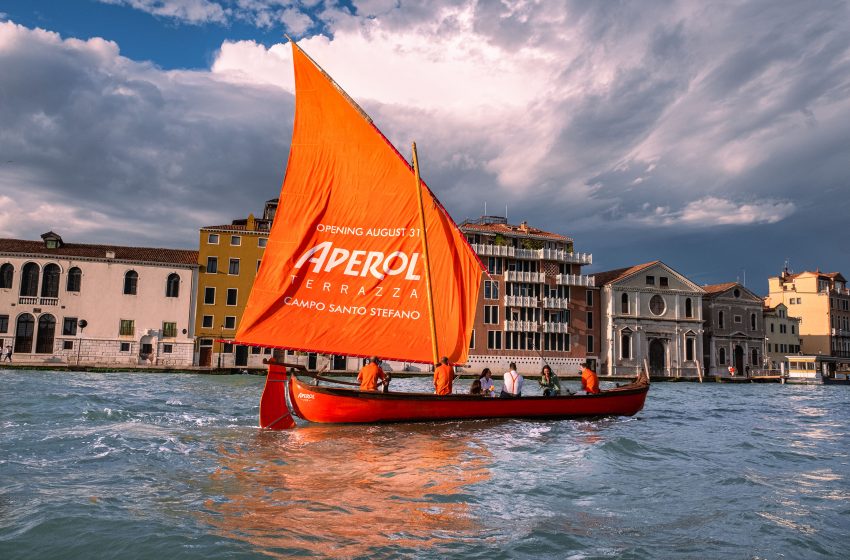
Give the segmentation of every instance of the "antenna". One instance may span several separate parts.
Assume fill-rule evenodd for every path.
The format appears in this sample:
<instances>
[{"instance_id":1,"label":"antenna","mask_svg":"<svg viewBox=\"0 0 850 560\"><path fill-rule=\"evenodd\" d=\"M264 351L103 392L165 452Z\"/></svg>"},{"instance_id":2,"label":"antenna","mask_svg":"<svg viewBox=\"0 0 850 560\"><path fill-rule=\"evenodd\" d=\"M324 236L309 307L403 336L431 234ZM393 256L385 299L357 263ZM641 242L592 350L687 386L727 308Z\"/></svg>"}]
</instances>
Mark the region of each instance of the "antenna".
<instances>
[{"instance_id":1,"label":"antenna","mask_svg":"<svg viewBox=\"0 0 850 560\"><path fill-rule=\"evenodd\" d=\"M484 201L484 216L488 215L487 214L487 203L488 202Z\"/></svg>"},{"instance_id":2,"label":"antenna","mask_svg":"<svg viewBox=\"0 0 850 560\"><path fill-rule=\"evenodd\" d=\"M505 217L506 223L508 220L508 206L506 203L505 208Z\"/></svg>"}]
</instances>

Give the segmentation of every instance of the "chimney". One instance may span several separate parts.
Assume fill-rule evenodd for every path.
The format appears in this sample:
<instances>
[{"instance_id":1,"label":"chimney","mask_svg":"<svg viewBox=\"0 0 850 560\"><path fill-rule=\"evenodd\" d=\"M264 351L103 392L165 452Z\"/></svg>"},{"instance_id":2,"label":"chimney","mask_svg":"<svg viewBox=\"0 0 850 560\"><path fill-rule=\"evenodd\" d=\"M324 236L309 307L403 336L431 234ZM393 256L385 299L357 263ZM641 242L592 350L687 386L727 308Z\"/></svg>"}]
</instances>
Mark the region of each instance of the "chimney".
<instances>
[{"instance_id":1,"label":"chimney","mask_svg":"<svg viewBox=\"0 0 850 560\"><path fill-rule=\"evenodd\" d=\"M526 221L522 221L519 227L520 231L528 233L528 226Z\"/></svg>"}]
</instances>

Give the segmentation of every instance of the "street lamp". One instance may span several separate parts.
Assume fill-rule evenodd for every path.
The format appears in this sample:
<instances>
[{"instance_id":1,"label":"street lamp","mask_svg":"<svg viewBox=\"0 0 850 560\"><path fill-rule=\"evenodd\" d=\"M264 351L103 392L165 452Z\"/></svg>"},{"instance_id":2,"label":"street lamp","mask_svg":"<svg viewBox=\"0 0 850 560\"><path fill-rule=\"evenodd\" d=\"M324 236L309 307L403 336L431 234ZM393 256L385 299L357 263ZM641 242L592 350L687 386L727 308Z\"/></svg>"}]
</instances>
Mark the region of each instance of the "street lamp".
<instances>
[{"instance_id":1,"label":"street lamp","mask_svg":"<svg viewBox=\"0 0 850 560\"><path fill-rule=\"evenodd\" d=\"M221 325L219 331L220 336L219 337L219 341L218 364L217 369L221 370L222 364L223 342L222 343L223 335L224 325Z\"/></svg>"},{"instance_id":2,"label":"street lamp","mask_svg":"<svg viewBox=\"0 0 850 560\"><path fill-rule=\"evenodd\" d=\"M85 319L81 319L78 321L78 325L80 332L80 337L78 340L78 349L77 364L79 368L81 357L81 344L82 340L83 330L88 324Z\"/></svg>"}]
</instances>

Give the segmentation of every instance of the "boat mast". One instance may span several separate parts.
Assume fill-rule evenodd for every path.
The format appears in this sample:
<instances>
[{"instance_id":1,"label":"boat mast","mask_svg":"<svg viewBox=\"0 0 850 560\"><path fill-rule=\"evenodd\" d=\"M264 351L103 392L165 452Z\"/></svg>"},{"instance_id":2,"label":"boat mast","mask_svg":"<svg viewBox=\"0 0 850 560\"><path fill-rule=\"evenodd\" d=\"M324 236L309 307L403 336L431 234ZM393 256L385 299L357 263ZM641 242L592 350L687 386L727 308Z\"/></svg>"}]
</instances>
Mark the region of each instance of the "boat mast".
<instances>
[{"instance_id":1,"label":"boat mast","mask_svg":"<svg viewBox=\"0 0 850 560\"><path fill-rule=\"evenodd\" d=\"M421 241L424 263L428 307L429 313L430 329L432 345L433 361L435 365L439 363L438 345L437 344L435 319L431 279L426 229L421 181L419 170L416 143L412 142L412 155L419 212L421 235Z\"/></svg>"}]
</instances>

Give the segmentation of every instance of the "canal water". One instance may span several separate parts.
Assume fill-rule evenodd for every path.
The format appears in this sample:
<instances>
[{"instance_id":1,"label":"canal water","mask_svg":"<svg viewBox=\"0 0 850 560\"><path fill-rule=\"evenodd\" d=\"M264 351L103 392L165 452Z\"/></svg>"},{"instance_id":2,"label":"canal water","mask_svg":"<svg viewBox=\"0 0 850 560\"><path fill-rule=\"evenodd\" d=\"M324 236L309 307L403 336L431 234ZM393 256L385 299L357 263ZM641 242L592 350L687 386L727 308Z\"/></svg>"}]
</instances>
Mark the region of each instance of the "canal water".
<instances>
[{"instance_id":1,"label":"canal water","mask_svg":"<svg viewBox=\"0 0 850 560\"><path fill-rule=\"evenodd\" d=\"M485 421L373 426L305 426L283 433L260 432L255 426L263 378L248 376L40 372L0 370L0 558L398 558L673 558L786 559L847 558L850 547L850 387L657 383L652 387L644 410L635 417L577 421ZM427 379L394 380L395 389L428 388Z\"/></svg>"}]
</instances>

